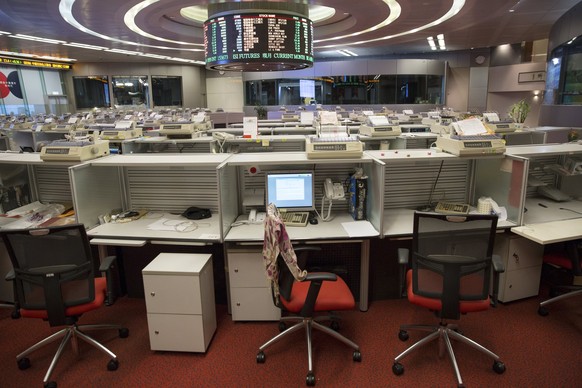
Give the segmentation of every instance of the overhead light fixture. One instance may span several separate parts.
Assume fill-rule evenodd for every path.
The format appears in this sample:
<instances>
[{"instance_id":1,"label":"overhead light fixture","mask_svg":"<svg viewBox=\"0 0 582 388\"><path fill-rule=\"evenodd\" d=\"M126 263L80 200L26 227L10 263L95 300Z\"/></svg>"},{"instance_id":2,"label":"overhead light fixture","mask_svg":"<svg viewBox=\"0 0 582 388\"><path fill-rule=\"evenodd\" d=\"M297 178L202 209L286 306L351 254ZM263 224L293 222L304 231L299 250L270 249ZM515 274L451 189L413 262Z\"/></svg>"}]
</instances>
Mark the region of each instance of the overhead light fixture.
<instances>
[{"instance_id":1,"label":"overhead light fixture","mask_svg":"<svg viewBox=\"0 0 582 388\"><path fill-rule=\"evenodd\" d=\"M441 50L446 50L445 40L444 38L444 34L441 34L437 35L437 36L439 48Z\"/></svg>"},{"instance_id":2,"label":"overhead light fixture","mask_svg":"<svg viewBox=\"0 0 582 388\"><path fill-rule=\"evenodd\" d=\"M15 34L13 35L9 35L9 37L14 38L41 42L45 43L58 44L66 43L65 41L50 39L37 37L28 35L19 34Z\"/></svg>"},{"instance_id":3,"label":"overhead light fixture","mask_svg":"<svg viewBox=\"0 0 582 388\"><path fill-rule=\"evenodd\" d=\"M435 45L434 38L431 36L430 36L426 38L430 47L433 51L437 50L436 43Z\"/></svg>"},{"instance_id":4,"label":"overhead light fixture","mask_svg":"<svg viewBox=\"0 0 582 388\"><path fill-rule=\"evenodd\" d=\"M358 56L359 55L349 50L343 49L339 49L341 50L337 50L337 52L345 56L352 57Z\"/></svg>"},{"instance_id":5,"label":"overhead light fixture","mask_svg":"<svg viewBox=\"0 0 582 388\"><path fill-rule=\"evenodd\" d=\"M73 47L88 49L95 50L108 50L108 48L102 46L98 46L86 44L78 43L70 42L72 43L63 43L63 45Z\"/></svg>"}]
</instances>

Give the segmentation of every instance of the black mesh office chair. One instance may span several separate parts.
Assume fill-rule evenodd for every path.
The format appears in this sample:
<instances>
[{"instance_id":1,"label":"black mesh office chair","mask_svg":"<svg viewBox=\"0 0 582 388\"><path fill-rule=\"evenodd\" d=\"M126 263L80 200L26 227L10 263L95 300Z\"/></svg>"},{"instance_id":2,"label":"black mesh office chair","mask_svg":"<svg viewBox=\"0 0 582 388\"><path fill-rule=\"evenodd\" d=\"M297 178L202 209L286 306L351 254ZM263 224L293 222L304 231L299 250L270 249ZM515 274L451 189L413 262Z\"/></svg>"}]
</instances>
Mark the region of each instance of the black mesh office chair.
<instances>
[{"instance_id":1,"label":"black mesh office chair","mask_svg":"<svg viewBox=\"0 0 582 388\"><path fill-rule=\"evenodd\" d=\"M504 373L505 367L498 355L458 332L457 325L449 323L449 320L458 320L462 314L487 310L491 304L489 295L491 267L497 272L503 272L501 258L492 255L497 222L497 217L488 215L464 215L460 216L418 212L414 213L414 227L411 258L411 268L407 273L407 297L410 302L433 311L439 319L438 325L402 325L398 337L404 342L409 338L408 330L419 330L431 333L412 345L394 359L393 373L397 375L403 374L404 368L400 361L413 351L434 340L439 340L439 356L443 356L446 351L452 362L459 386L464 386L452 346L451 339L462 342L488 355L494 360L493 368L496 373Z\"/></svg>"},{"instance_id":2,"label":"black mesh office chair","mask_svg":"<svg viewBox=\"0 0 582 388\"><path fill-rule=\"evenodd\" d=\"M316 382L312 359L312 330L317 329L342 342L353 349L352 359L357 362L361 361L360 349L358 345L332 329L319 323L318 318L327 319L333 317L328 314L333 311L350 310L355 309L355 300L349 288L342 278L333 273L323 272L302 273L303 279L297 280L289 268L298 267L293 263L287 263L291 258L295 258L295 252L289 240L283 223L275 206L270 204L265 221L265 246L263 252L265 259L269 263L269 244L280 252L275 259L274 266L267 266L267 272L273 271L272 287L274 303L288 316L283 317L279 327L281 332L261 346L256 357L257 363L264 363L266 359L265 351L268 347L299 330L304 329L307 339L308 361L308 372L306 378L306 385L313 386ZM294 321L298 322L287 329L284 322ZM337 329L338 325L333 324L333 328Z\"/></svg>"},{"instance_id":3,"label":"black mesh office chair","mask_svg":"<svg viewBox=\"0 0 582 388\"><path fill-rule=\"evenodd\" d=\"M4 230L0 233L12 262L15 274L17 298L20 305L20 313L23 318L36 318L46 320L52 326L65 326L64 328L44 339L17 355L17 364L20 369L27 369L31 365L28 356L37 349L62 338L60 344L43 380L45 387L56 387L56 382L50 380L51 375L68 342L78 354L78 339L82 340L108 355L110 359L106 368L111 371L118 369L117 356L104 346L86 334L86 330L117 329L120 337L126 338L129 330L118 325L102 324L78 325L77 322L82 314L96 309L113 300L111 287L107 288L107 277L94 278L94 264L87 236L83 224L23 230ZM100 271L107 273L112 267L115 257L109 257L101 262Z\"/></svg>"},{"instance_id":4,"label":"black mesh office chair","mask_svg":"<svg viewBox=\"0 0 582 388\"><path fill-rule=\"evenodd\" d=\"M562 250L553 250L544 254L544 263L552 268L561 275L556 276L568 280L563 283L557 284L552 284L551 295L556 295L539 304L538 313L542 316L547 316L549 313L547 306L553 303L569 298L582 295L582 285L572 284L573 278L582 276L582 263L580 259L580 252L582 252L582 240L575 240L566 242Z\"/></svg>"}]
</instances>

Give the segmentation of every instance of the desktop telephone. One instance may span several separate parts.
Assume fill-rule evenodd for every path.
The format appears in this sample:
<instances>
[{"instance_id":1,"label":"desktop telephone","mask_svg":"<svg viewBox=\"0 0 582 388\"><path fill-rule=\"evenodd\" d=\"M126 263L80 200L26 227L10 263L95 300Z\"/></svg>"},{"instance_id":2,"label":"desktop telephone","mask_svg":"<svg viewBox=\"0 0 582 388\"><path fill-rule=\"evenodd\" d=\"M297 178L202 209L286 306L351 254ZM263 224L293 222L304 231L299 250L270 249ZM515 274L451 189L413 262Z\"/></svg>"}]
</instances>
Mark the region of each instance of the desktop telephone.
<instances>
[{"instance_id":1,"label":"desktop telephone","mask_svg":"<svg viewBox=\"0 0 582 388\"><path fill-rule=\"evenodd\" d=\"M212 135L213 139L214 139L218 141L223 141L227 139L234 139L235 137L235 135L229 133L223 132L213 132Z\"/></svg>"},{"instance_id":2,"label":"desktop telephone","mask_svg":"<svg viewBox=\"0 0 582 388\"><path fill-rule=\"evenodd\" d=\"M342 183L332 183L332 180L330 178L326 178L324 184L324 189L326 198L331 200L338 199L344 199L345 197L345 192Z\"/></svg>"},{"instance_id":3,"label":"desktop telephone","mask_svg":"<svg viewBox=\"0 0 582 388\"><path fill-rule=\"evenodd\" d=\"M248 220L249 223L262 223L266 217L266 213L264 212L259 212L258 213L256 209L251 209L249 213Z\"/></svg>"}]
</instances>

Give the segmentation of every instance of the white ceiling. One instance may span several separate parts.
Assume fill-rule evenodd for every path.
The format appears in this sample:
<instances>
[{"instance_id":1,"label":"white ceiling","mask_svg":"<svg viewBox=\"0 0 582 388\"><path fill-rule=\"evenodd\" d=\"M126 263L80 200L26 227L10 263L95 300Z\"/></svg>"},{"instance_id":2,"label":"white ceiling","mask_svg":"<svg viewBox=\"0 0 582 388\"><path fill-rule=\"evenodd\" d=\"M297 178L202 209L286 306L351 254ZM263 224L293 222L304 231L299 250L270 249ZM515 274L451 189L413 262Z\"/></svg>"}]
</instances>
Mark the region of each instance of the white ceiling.
<instances>
[{"instance_id":1,"label":"white ceiling","mask_svg":"<svg viewBox=\"0 0 582 388\"><path fill-rule=\"evenodd\" d=\"M180 10L187 6L199 5L204 9L209 0L0 0L0 51L15 52L64 58L73 58L80 62L155 62L178 63L178 59L204 62L202 24L181 17ZM314 60L346 59L336 49L347 49L363 57L430 52L426 37L444 33L447 51L452 51L496 46L501 44L546 39L554 22L581 0L339 0L308 1L310 5L321 5L334 8L336 12L332 18L316 23L314 31ZM14 38L8 35L21 34L66 42L101 46L107 50L93 50L67 46L62 43L52 44ZM454 4L465 4L457 14L435 26L425 27L444 16ZM167 56L176 59L168 60L111 52L112 49ZM60 10L69 9L73 12L71 22L65 21ZM395 16L398 7L400 16L385 26L375 27ZM137 28L130 29L123 20L133 20ZM349 35L337 40L325 39Z\"/></svg>"}]
</instances>

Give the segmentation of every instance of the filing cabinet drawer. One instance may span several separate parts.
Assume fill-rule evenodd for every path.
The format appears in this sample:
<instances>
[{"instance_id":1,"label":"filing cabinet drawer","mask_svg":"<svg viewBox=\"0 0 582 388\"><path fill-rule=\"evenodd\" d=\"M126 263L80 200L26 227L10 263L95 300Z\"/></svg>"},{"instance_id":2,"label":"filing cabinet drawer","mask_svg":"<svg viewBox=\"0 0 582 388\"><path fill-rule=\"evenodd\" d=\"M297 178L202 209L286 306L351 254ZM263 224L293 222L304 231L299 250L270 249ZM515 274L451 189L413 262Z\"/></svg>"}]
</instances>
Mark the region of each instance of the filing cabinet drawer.
<instances>
[{"instance_id":1,"label":"filing cabinet drawer","mask_svg":"<svg viewBox=\"0 0 582 388\"><path fill-rule=\"evenodd\" d=\"M236 287L264 287L267 282L263 261L262 252L260 251L230 251L227 253L228 259L229 283L231 288Z\"/></svg>"},{"instance_id":2,"label":"filing cabinet drawer","mask_svg":"<svg viewBox=\"0 0 582 388\"><path fill-rule=\"evenodd\" d=\"M509 271L500 275L499 295L498 296L499 301L504 302L508 302L538 295L541 273L541 266L520 269L519 271Z\"/></svg>"},{"instance_id":3,"label":"filing cabinet drawer","mask_svg":"<svg viewBox=\"0 0 582 388\"><path fill-rule=\"evenodd\" d=\"M540 266L542 265L543 257L543 246L519 236L510 236L502 235L496 237L495 248L495 253L504 258L505 268L507 272L526 268Z\"/></svg>"},{"instance_id":4,"label":"filing cabinet drawer","mask_svg":"<svg viewBox=\"0 0 582 388\"><path fill-rule=\"evenodd\" d=\"M205 352L211 339L216 327L212 322L205 322L202 315L157 314L152 314L148 313L147 315L150 344L151 350L172 351L199 352Z\"/></svg>"},{"instance_id":5,"label":"filing cabinet drawer","mask_svg":"<svg viewBox=\"0 0 582 388\"><path fill-rule=\"evenodd\" d=\"M200 295L200 285L199 278L195 276L157 275L143 275L146 308L149 313L155 313L192 314L202 314L202 309Z\"/></svg>"},{"instance_id":6,"label":"filing cabinet drawer","mask_svg":"<svg viewBox=\"0 0 582 388\"><path fill-rule=\"evenodd\" d=\"M235 321L261 321L278 320L281 314L280 309L275 306L272 299L270 288L262 287L256 287L240 288L231 288L231 305L232 319Z\"/></svg>"}]
</instances>

